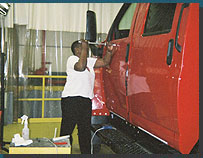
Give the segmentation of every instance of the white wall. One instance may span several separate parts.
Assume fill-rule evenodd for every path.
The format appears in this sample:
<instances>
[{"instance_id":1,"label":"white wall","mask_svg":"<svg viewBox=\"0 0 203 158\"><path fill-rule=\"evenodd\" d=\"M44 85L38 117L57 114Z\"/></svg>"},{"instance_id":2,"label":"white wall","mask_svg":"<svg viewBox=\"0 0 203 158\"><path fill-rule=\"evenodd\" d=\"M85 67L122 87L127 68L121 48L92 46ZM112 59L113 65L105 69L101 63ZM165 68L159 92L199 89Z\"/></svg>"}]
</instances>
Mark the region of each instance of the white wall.
<instances>
[{"instance_id":1,"label":"white wall","mask_svg":"<svg viewBox=\"0 0 203 158\"><path fill-rule=\"evenodd\" d=\"M97 29L98 33L107 33L112 22L119 10L123 3L12 3L10 9L6 18L6 27L13 27L14 24L25 25L27 26L27 29L45 30L54 31L58 31L81 32L85 32L86 28L86 12L88 9L92 10L96 12L97 20Z\"/></svg>"},{"instance_id":2,"label":"white wall","mask_svg":"<svg viewBox=\"0 0 203 158\"><path fill-rule=\"evenodd\" d=\"M28 67L33 71L41 67L42 47L42 30L46 30L46 62L51 62L51 65L45 65L49 69L50 67L52 72L65 72L66 68L66 63L67 59L72 53L70 48L73 41L80 39L84 39L84 33L86 30L86 12L88 9L96 12L97 20L97 33L101 33L98 37L98 41L102 41L105 40L106 36L115 17L117 13L122 5L121 3L12 3L8 14L5 19L5 23L7 27L12 28L16 25L18 26L19 48L19 57L20 61L19 66L22 67L22 71Z\"/></svg>"}]
</instances>

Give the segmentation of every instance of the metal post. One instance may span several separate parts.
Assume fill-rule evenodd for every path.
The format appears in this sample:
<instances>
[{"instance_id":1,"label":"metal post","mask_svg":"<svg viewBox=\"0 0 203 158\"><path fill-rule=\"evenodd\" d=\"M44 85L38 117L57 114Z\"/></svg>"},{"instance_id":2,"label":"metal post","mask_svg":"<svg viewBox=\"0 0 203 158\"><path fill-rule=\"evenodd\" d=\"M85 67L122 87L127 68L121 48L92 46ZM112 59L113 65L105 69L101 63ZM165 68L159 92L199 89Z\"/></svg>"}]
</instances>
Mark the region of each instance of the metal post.
<instances>
[{"instance_id":1,"label":"metal post","mask_svg":"<svg viewBox=\"0 0 203 158\"><path fill-rule=\"evenodd\" d=\"M0 136L1 148L3 145L3 134L4 120L4 94L5 90L4 85L4 54L5 53L1 52L1 111L0 109L1 113L1 132Z\"/></svg>"},{"instance_id":2,"label":"metal post","mask_svg":"<svg viewBox=\"0 0 203 158\"><path fill-rule=\"evenodd\" d=\"M1 111L0 109L1 113L1 120L0 125L1 123L0 131L1 129L0 137L1 149L4 146L3 141L3 135L4 119L4 95L5 91L4 82L4 54L5 56L4 51L4 18L5 17L1 16Z\"/></svg>"},{"instance_id":3,"label":"metal post","mask_svg":"<svg viewBox=\"0 0 203 158\"><path fill-rule=\"evenodd\" d=\"M5 56L4 51L4 38L5 40L4 35L4 16L6 16L10 7L11 6L7 3L0 3L0 16L1 20L0 18L1 26L1 104L0 109L1 113L0 128L1 132L0 130L0 141L1 149L5 148L4 147L3 135L4 123L4 95L5 91L4 82L4 54Z\"/></svg>"}]
</instances>

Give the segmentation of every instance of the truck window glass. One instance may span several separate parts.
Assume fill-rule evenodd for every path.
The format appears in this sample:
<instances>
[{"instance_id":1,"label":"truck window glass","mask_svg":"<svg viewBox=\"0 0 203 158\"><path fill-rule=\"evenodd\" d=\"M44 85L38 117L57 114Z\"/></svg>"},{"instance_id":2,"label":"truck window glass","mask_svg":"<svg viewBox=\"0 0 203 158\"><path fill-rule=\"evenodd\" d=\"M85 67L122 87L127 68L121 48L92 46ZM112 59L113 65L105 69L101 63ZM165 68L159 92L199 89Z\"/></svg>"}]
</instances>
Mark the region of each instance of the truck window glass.
<instances>
[{"instance_id":1,"label":"truck window glass","mask_svg":"<svg viewBox=\"0 0 203 158\"><path fill-rule=\"evenodd\" d=\"M168 33L171 31L172 25L173 20L176 6L176 3L152 3L150 5L146 21L145 26L144 32L143 36L155 35L159 34Z\"/></svg>"},{"instance_id":2,"label":"truck window glass","mask_svg":"<svg viewBox=\"0 0 203 158\"><path fill-rule=\"evenodd\" d=\"M136 3L132 3L134 4L131 4L127 11L125 13L120 22L118 26L118 30L130 30L131 25L134 13L136 7Z\"/></svg>"},{"instance_id":3,"label":"truck window glass","mask_svg":"<svg viewBox=\"0 0 203 158\"><path fill-rule=\"evenodd\" d=\"M132 3L122 14L119 18L120 19L116 19L116 20L113 26L114 26L112 31L114 31L111 34L111 40L113 40L114 38L114 40L123 38L128 37L130 30L131 25L134 13L136 7L136 3Z\"/></svg>"}]
</instances>

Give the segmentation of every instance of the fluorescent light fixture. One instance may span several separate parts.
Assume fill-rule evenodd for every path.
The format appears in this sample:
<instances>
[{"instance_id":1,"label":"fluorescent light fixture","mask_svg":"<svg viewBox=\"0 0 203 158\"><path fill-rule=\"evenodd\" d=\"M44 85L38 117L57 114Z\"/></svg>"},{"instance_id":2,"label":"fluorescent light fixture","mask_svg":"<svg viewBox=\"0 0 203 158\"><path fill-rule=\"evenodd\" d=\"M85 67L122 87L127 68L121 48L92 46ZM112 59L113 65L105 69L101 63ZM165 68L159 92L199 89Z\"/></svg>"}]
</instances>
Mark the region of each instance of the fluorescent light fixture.
<instances>
[{"instance_id":1,"label":"fluorescent light fixture","mask_svg":"<svg viewBox=\"0 0 203 158\"><path fill-rule=\"evenodd\" d=\"M8 12L10 5L7 3L0 3L0 14L6 16Z\"/></svg>"}]
</instances>

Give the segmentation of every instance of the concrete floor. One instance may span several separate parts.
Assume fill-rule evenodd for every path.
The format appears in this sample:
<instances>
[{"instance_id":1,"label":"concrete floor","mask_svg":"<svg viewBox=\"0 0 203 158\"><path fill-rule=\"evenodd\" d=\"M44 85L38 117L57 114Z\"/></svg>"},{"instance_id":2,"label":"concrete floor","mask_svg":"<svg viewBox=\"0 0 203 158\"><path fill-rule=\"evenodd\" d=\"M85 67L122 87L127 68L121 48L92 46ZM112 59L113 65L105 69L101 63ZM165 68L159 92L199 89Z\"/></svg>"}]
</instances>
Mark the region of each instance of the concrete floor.
<instances>
[{"instance_id":1,"label":"concrete floor","mask_svg":"<svg viewBox=\"0 0 203 158\"><path fill-rule=\"evenodd\" d=\"M110 149L112 148L110 148L106 145L105 144L101 144L101 148L99 152L95 154L116 154ZM80 144L73 144L72 149L72 154L82 154L80 152L79 145Z\"/></svg>"}]
</instances>

